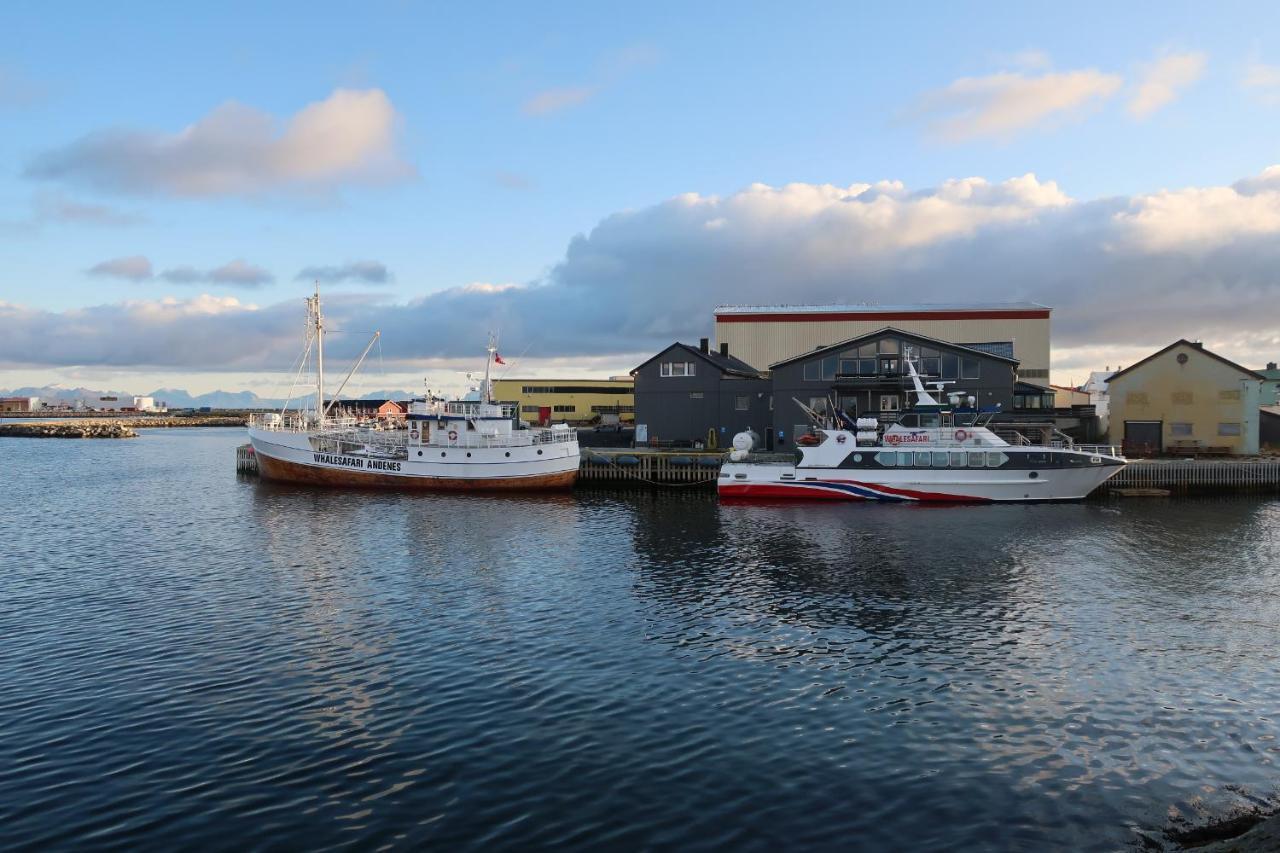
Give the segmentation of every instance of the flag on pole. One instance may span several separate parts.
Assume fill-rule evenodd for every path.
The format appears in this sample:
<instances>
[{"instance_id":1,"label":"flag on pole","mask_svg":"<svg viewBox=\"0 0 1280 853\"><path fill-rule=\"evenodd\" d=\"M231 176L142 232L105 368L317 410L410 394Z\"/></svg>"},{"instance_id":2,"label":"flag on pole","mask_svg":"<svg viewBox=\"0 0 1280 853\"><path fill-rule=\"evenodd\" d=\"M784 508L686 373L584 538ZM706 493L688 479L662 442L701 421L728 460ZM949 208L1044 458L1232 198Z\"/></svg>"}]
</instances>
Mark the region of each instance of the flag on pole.
<instances>
[{"instance_id":1,"label":"flag on pole","mask_svg":"<svg viewBox=\"0 0 1280 853\"><path fill-rule=\"evenodd\" d=\"M495 364L507 364L500 355L495 352L494 356L494 360Z\"/></svg>"}]
</instances>

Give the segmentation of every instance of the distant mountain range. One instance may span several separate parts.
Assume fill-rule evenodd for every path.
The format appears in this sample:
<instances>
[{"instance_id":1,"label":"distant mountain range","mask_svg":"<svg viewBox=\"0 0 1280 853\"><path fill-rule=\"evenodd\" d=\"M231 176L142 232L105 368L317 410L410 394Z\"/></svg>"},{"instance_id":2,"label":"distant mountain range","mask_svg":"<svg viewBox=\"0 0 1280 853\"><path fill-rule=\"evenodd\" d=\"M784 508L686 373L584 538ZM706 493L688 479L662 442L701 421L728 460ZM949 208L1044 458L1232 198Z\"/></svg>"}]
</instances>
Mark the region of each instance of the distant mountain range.
<instances>
[{"instance_id":1,"label":"distant mountain range","mask_svg":"<svg viewBox=\"0 0 1280 853\"><path fill-rule=\"evenodd\" d=\"M25 387L6 390L0 388L0 396L39 397L43 402L71 404L81 401L92 407L94 401L103 396L149 396L173 409L191 408L242 409L279 407L286 401L278 398L263 398L250 391L215 391L193 396L184 389L163 388L141 394L132 391L98 390L80 387L74 388L61 385L51 385L40 387ZM404 400L413 397L412 392L401 390L378 390L363 394L356 399L391 399Z\"/></svg>"}]
</instances>

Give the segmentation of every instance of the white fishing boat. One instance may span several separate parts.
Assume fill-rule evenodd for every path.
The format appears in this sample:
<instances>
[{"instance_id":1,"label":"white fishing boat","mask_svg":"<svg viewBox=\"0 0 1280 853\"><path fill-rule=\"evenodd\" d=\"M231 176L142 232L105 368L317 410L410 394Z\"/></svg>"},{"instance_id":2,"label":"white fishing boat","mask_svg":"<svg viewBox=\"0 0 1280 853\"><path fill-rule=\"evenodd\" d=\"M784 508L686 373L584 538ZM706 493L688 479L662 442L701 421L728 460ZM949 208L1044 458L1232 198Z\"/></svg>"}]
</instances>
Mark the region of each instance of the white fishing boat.
<instances>
[{"instance_id":1,"label":"white fishing boat","mask_svg":"<svg viewBox=\"0 0 1280 853\"><path fill-rule=\"evenodd\" d=\"M734 450L718 476L718 492L722 498L753 499L803 499L950 502L1061 501L1082 499L1125 466L1126 461L1114 446L1078 445L1064 435L1050 444L1011 443L989 428L994 413L957 411L964 395L952 393L950 406L942 404L924 386L908 353L904 358L917 400L915 406L882 431L874 418L852 421L840 412L830 417L802 405L815 425L806 443L797 448L799 458L791 463L752 458L753 435L744 432L734 437ZM934 383L939 397L945 383Z\"/></svg>"},{"instance_id":2,"label":"white fishing boat","mask_svg":"<svg viewBox=\"0 0 1280 853\"><path fill-rule=\"evenodd\" d=\"M430 395L411 401L403 428L387 429L370 426L350 417L331 417L333 404L378 337L377 333L327 405L324 389L323 348L325 330L318 292L307 300L307 344L302 363L305 368L314 353L316 368L315 410L289 412L287 405L279 412L251 415L248 431L261 476L268 479L327 486L438 490L529 490L569 488L579 471L579 448L575 431L563 423L545 428L525 428L518 423L514 405L493 401L490 372L498 350L490 338L483 380L472 399L446 400Z\"/></svg>"}]
</instances>

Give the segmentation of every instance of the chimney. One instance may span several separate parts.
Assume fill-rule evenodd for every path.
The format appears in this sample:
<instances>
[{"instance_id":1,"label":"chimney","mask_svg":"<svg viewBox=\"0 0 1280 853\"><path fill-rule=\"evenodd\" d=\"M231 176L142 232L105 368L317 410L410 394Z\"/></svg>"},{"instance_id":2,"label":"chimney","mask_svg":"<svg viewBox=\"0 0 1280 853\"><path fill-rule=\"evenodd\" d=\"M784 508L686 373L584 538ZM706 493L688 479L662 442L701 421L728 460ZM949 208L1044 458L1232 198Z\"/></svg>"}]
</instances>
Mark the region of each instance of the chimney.
<instances>
[{"instance_id":1,"label":"chimney","mask_svg":"<svg viewBox=\"0 0 1280 853\"><path fill-rule=\"evenodd\" d=\"M700 339L700 351L705 354L709 352L709 339L704 337Z\"/></svg>"},{"instance_id":2,"label":"chimney","mask_svg":"<svg viewBox=\"0 0 1280 853\"><path fill-rule=\"evenodd\" d=\"M1191 342L1194 348L1202 350L1203 348L1203 341L1199 340Z\"/></svg>"},{"instance_id":3,"label":"chimney","mask_svg":"<svg viewBox=\"0 0 1280 853\"><path fill-rule=\"evenodd\" d=\"M721 342L720 345L720 355L723 357L727 357L729 354L729 348L727 342Z\"/></svg>"},{"instance_id":4,"label":"chimney","mask_svg":"<svg viewBox=\"0 0 1280 853\"><path fill-rule=\"evenodd\" d=\"M1266 366L1266 370L1273 371L1277 369L1277 362L1268 362Z\"/></svg>"}]
</instances>

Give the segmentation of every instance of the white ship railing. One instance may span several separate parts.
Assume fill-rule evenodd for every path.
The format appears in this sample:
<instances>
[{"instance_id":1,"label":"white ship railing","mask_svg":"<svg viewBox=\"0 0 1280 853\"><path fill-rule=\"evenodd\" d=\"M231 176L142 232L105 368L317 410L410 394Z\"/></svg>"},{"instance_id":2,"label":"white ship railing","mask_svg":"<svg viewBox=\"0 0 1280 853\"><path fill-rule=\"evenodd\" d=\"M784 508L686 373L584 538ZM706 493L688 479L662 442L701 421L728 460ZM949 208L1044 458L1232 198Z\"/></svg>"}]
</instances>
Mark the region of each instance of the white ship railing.
<instances>
[{"instance_id":1,"label":"white ship railing","mask_svg":"<svg viewBox=\"0 0 1280 853\"><path fill-rule=\"evenodd\" d=\"M454 441L444 440L445 433L433 431L431 442L427 446L445 448L488 448L537 446L576 442L576 432L572 430L519 430L507 434L489 435L472 432L462 432Z\"/></svg>"}]
</instances>

